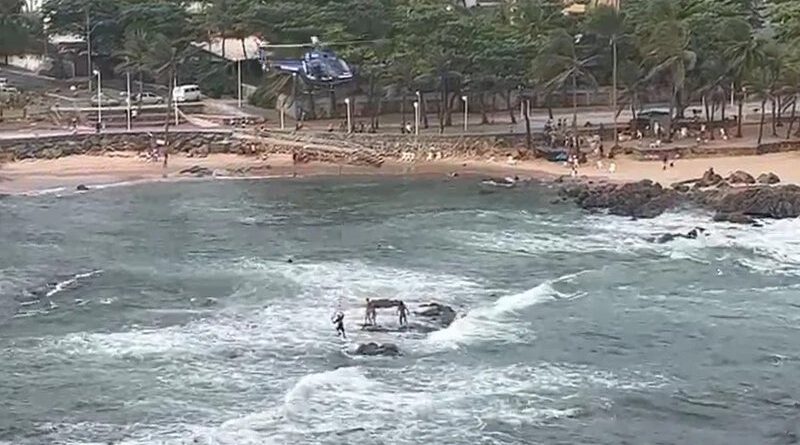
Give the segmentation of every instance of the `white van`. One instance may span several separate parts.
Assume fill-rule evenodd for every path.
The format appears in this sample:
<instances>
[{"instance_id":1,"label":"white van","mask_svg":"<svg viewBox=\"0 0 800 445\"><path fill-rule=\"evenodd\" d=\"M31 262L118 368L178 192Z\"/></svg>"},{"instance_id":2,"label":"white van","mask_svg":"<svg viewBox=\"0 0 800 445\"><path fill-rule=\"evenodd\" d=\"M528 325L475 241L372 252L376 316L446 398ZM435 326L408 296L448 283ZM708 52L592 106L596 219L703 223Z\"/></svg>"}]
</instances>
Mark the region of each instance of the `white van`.
<instances>
[{"instance_id":1,"label":"white van","mask_svg":"<svg viewBox=\"0 0 800 445\"><path fill-rule=\"evenodd\" d=\"M184 85L178 86L173 89L173 97L176 102L184 102L197 101L201 100L201 92L199 86L191 84L193 85Z\"/></svg>"}]
</instances>

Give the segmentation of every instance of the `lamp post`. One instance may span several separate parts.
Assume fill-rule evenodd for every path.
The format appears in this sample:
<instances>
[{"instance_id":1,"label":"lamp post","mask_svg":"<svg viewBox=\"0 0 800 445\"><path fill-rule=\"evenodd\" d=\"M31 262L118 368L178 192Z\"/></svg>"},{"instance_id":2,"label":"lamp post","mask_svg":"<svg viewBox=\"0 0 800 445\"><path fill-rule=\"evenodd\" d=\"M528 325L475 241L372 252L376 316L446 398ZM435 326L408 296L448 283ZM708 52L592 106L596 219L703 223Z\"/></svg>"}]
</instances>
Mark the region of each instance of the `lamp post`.
<instances>
[{"instance_id":1,"label":"lamp post","mask_svg":"<svg viewBox=\"0 0 800 445\"><path fill-rule=\"evenodd\" d=\"M98 129L102 124L102 93L101 74L99 70L95 69L92 73L97 77L97 119Z\"/></svg>"},{"instance_id":2,"label":"lamp post","mask_svg":"<svg viewBox=\"0 0 800 445\"><path fill-rule=\"evenodd\" d=\"M279 113L280 117L280 129L283 130L285 129L285 105L283 102L280 107Z\"/></svg>"},{"instance_id":3,"label":"lamp post","mask_svg":"<svg viewBox=\"0 0 800 445\"><path fill-rule=\"evenodd\" d=\"M127 103L127 130L130 131L131 129L131 121L132 117L131 104L131 87L130 72L126 70L126 92L127 100L126 105Z\"/></svg>"},{"instance_id":4,"label":"lamp post","mask_svg":"<svg viewBox=\"0 0 800 445\"><path fill-rule=\"evenodd\" d=\"M351 116L351 110L350 105L351 103L350 98L345 98L344 101L346 105L347 127L347 133L351 133L352 131Z\"/></svg>"},{"instance_id":5,"label":"lamp post","mask_svg":"<svg viewBox=\"0 0 800 445\"><path fill-rule=\"evenodd\" d=\"M237 62L237 67L238 75L237 73L238 81L237 87L238 101L238 108L242 108L242 79L241 60L240 58Z\"/></svg>"},{"instance_id":6,"label":"lamp post","mask_svg":"<svg viewBox=\"0 0 800 445\"><path fill-rule=\"evenodd\" d=\"M91 36L95 29L100 25L109 21L107 20L103 20L98 22L91 26L89 12L87 8L85 16L86 22L86 30L87 54L87 73L89 70L93 70L92 65L92 57L91 40ZM92 89L92 79L91 75L87 75L89 84L89 93Z\"/></svg>"},{"instance_id":7,"label":"lamp post","mask_svg":"<svg viewBox=\"0 0 800 445\"><path fill-rule=\"evenodd\" d=\"M421 118L421 113L422 99L421 92L416 90L415 94L417 99L417 107L419 107L417 121L417 129L419 126L419 122ZM417 130L416 134L420 133Z\"/></svg>"},{"instance_id":8,"label":"lamp post","mask_svg":"<svg viewBox=\"0 0 800 445\"><path fill-rule=\"evenodd\" d=\"M468 96L465 95L460 98L463 100L464 104L464 132L466 133L468 130Z\"/></svg>"},{"instance_id":9,"label":"lamp post","mask_svg":"<svg viewBox=\"0 0 800 445\"><path fill-rule=\"evenodd\" d=\"M415 136L419 136L420 111L419 106L420 108L420 103L419 101L415 101L413 105L414 106L415 114L415 126L414 130L415 132Z\"/></svg>"}]
</instances>

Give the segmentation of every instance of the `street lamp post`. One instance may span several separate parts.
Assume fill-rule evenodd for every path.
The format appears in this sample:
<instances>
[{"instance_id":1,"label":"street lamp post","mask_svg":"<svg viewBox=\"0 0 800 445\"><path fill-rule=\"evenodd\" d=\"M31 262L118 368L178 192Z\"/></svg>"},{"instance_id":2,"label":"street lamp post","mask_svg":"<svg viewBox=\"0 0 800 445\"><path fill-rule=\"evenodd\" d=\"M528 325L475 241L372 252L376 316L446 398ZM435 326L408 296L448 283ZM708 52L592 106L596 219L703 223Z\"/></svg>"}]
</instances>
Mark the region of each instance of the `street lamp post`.
<instances>
[{"instance_id":1,"label":"street lamp post","mask_svg":"<svg viewBox=\"0 0 800 445\"><path fill-rule=\"evenodd\" d=\"M130 71L126 71L126 80L127 112L127 130L130 131L131 129L132 110L131 109L131 88Z\"/></svg>"},{"instance_id":2,"label":"street lamp post","mask_svg":"<svg viewBox=\"0 0 800 445\"><path fill-rule=\"evenodd\" d=\"M242 80L241 59L239 59L237 63L238 79L238 89L237 87L238 95L238 107L242 109Z\"/></svg>"},{"instance_id":3,"label":"street lamp post","mask_svg":"<svg viewBox=\"0 0 800 445\"><path fill-rule=\"evenodd\" d=\"M415 126L414 130L415 132L415 136L419 135L420 113L420 103L419 101L415 101L413 105L414 106L415 114Z\"/></svg>"},{"instance_id":4,"label":"street lamp post","mask_svg":"<svg viewBox=\"0 0 800 445\"><path fill-rule=\"evenodd\" d=\"M92 69L91 46L91 33L93 29L90 25L90 21L89 12L87 8L85 17L86 21L86 31L87 53L87 68L88 86L88 90L91 94L92 86L92 76L88 75L88 71Z\"/></svg>"},{"instance_id":5,"label":"street lamp post","mask_svg":"<svg viewBox=\"0 0 800 445\"><path fill-rule=\"evenodd\" d=\"M102 124L102 93L101 74L99 70L95 69L93 73L97 78L97 120L98 130Z\"/></svg>"},{"instance_id":6,"label":"street lamp post","mask_svg":"<svg viewBox=\"0 0 800 445\"><path fill-rule=\"evenodd\" d=\"M468 96L465 95L460 98L463 100L464 104L464 132L466 133L468 130Z\"/></svg>"},{"instance_id":7,"label":"street lamp post","mask_svg":"<svg viewBox=\"0 0 800 445\"><path fill-rule=\"evenodd\" d=\"M422 98L421 93L420 91L416 91L415 93L417 100L418 113L417 122L417 129L419 126L419 121L421 117L421 113L422 109L421 110L422 102ZM418 131L415 133L418 134Z\"/></svg>"},{"instance_id":8,"label":"street lamp post","mask_svg":"<svg viewBox=\"0 0 800 445\"><path fill-rule=\"evenodd\" d=\"M344 101L346 105L347 127L347 133L351 133L352 131L351 116L351 110L350 105L351 103L350 98L345 98Z\"/></svg>"}]
</instances>

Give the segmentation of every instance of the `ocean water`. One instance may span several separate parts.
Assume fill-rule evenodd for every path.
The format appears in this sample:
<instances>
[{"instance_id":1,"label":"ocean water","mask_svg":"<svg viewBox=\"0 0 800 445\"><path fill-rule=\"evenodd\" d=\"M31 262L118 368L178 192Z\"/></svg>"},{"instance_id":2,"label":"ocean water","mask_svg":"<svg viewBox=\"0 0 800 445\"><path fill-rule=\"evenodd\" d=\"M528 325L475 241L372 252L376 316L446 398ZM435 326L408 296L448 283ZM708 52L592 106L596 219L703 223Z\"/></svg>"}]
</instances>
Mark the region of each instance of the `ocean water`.
<instances>
[{"instance_id":1,"label":"ocean water","mask_svg":"<svg viewBox=\"0 0 800 445\"><path fill-rule=\"evenodd\" d=\"M583 212L568 205L550 205L556 191L540 184L488 193L470 180L317 179L137 185L76 194L2 198L0 213L0 444L449 444L795 444L800 433L800 221L771 221L760 229L712 222L706 213L687 211L639 221ZM429 300L451 305L461 316L448 328L430 333L371 333L359 330L366 298L402 298L412 309ZM356 345L370 341L396 343L404 354L397 358L353 356ZM650 237L699 226L708 230L702 238L656 245ZM348 340L337 338L330 320L335 310L345 312ZM379 313L380 324L396 326L395 314Z\"/></svg>"}]
</instances>

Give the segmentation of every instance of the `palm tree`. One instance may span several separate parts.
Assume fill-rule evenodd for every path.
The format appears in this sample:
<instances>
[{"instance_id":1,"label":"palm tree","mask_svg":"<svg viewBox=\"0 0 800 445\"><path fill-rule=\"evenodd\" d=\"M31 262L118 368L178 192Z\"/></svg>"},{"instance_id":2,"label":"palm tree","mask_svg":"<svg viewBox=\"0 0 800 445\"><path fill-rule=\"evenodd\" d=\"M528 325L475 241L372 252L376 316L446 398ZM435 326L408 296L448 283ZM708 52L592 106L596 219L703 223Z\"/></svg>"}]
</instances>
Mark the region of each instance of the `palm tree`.
<instances>
[{"instance_id":1,"label":"palm tree","mask_svg":"<svg viewBox=\"0 0 800 445\"><path fill-rule=\"evenodd\" d=\"M151 42L149 32L140 29L126 32L126 34L122 50L119 55L125 61L116 66L116 71L123 72L136 71L138 79L138 89L140 99L143 92L143 78L144 74L148 69L148 64L151 59Z\"/></svg>"},{"instance_id":2,"label":"palm tree","mask_svg":"<svg viewBox=\"0 0 800 445\"><path fill-rule=\"evenodd\" d=\"M149 50L146 65L156 77L166 81L168 87L168 91L165 122L164 124L165 144L166 149L169 150L169 130L171 118L170 113L173 108L174 98L174 89L177 72L178 67L185 62L188 57L192 54L194 47L188 44L188 40L172 41L162 34L158 33L151 37L150 52Z\"/></svg>"},{"instance_id":3,"label":"palm tree","mask_svg":"<svg viewBox=\"0 0 800 445\"><path fill-rule=\"evenodd\" d=\"M603 39L608 41L611 47L612 53L612 90L611 107L613 114L614 142L614 146L618 145L617 119L618 115L618 46L619 40L625 36L625 28L624 17L620 12L618 5L614 7L602 5L593 10L589 18L587 25L587 29Z\"/></svg>"},{"instance_id":4,"label":"palm tree","mask_svg":"<svg viewBox=\"0 0 800 445\"><path fill-rule=\"evenodd\" d=\"M746 83L748 90L760 100L760 121L757 145L761 145L763 137L763 128L765 121L765 110L767 102L774 98L774 91L776 82L775 71L770 67L760 67L752 71L748 77Z\"/></svg>"},{"instance_id":5,"label":"palm tree","mask_svg":"<svg viewBox=\"0 0 800 445\"><path fill-rule=\"evenodd\" d=\"M649 39L645 44L645 56L651 67L646 79L651 80L657 78L662 78L666 80L670 89L670 103L669 108L670 128L666 129L667 136L671 134L672 121L678 97L685 85L687 72L694 68L697 58L696 54L689 49L690 37L688 29L682 22L675 18L668 18L662 22L655 24Z\"/></svg>"},{"instance_id":6,"label":"palm tree","mask_svg":"<svg viewBox=\"0 0 800 445\"><path fill-rule=\"evenodd\" d=\"M534 70L540 83L546 92L562 89L570 82L572 91L573 117L572 121L573 133L577 136L577 105L578 83L582 79L596 87L597 82L589 67L596 61L597 56L581 57L579 45L582 35L572 36L566 29L556 29L549 33L546 40L539 53L533 62Z\"/></svg>"},{"instance_id":7,"label":"palm tree","mask_svg":"<svg viewBox=\"0 0 800 445\"><path fill-rule=\"evenodd\" d=\"M724 52L725 59L728 63L737 102L737 132L736 137L742 138L742 131L743 105L745 96L744 92L745 84L750 73L766 61L766 41L756 36L751 27L745 20L738 18L733 18L726 21L722 29L731 37L725 40L726 48Z\"/></svg>"}]
</instances>

